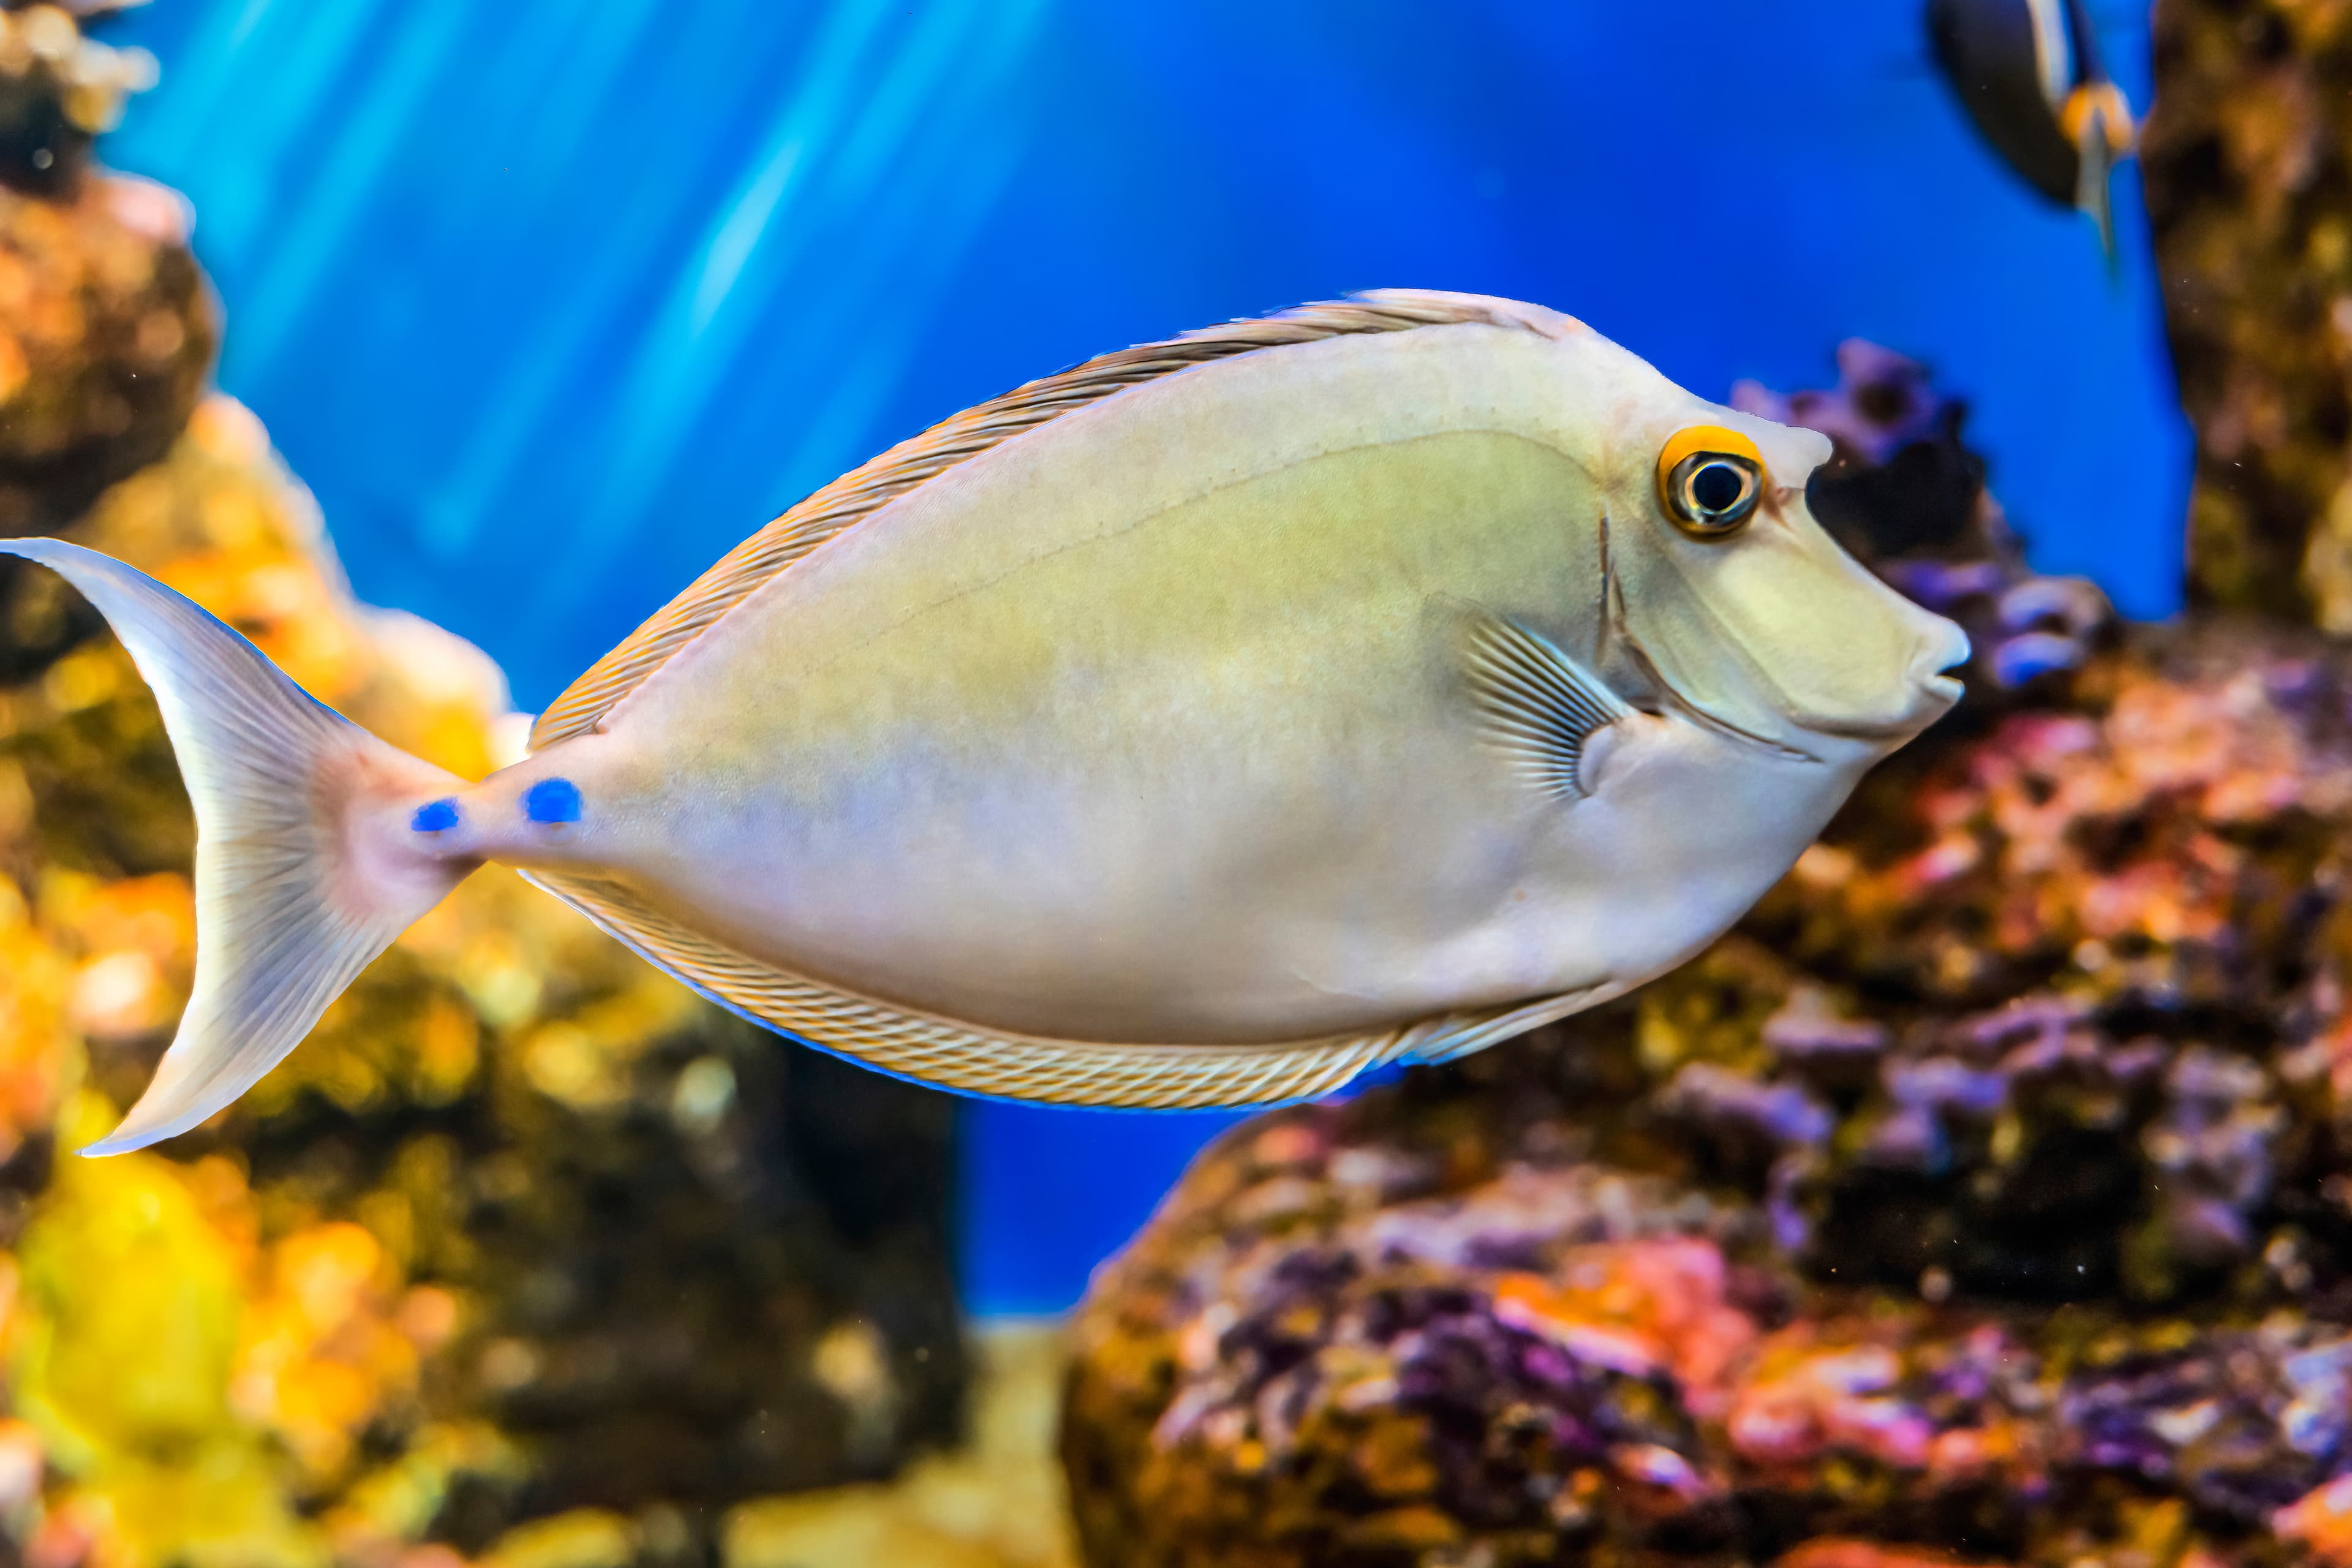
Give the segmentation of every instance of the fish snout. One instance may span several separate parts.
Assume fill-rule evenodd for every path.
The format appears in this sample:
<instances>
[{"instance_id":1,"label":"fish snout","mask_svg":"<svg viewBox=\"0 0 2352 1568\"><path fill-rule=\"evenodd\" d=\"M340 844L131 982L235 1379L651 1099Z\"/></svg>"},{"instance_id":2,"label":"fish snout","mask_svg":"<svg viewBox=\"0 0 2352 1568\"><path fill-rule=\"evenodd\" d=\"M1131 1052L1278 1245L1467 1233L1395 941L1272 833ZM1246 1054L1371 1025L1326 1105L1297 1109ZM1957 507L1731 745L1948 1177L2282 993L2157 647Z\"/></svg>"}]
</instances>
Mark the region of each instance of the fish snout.
<instances>
[{"instance_id":1,"label":"fish snout","mask_svg":"<svg viewBox=\"0 0 2352 1568\"><path fill-rule=\"evenodd\" d=\"M1934 626L1915 654L1909 671L1914 686L1933 708L1930 721L1957 702L1964 690L1963 683L1954 671L1966 665L1973 654L1970 639L1959 625L1937 616Z\"/></svg>"},{"instance_id":2,"label":"fish snout","mask_svg":"<svg viewBox=\"0 0 2352 1568\"><path fill-rule=\"evenodd\" d=\"M1958 701L1964 689L1961 680L1948 672L1968 661L1972 648L1965 632L1951 621L1906 604L1919 631L1899 677L1888 670L1877 700L1832 716L1817 712L1794 715L1800 726L1815 733L1861 742L1877 751L1902 744L1937 721Z\"/></svg>"}]
</instances>

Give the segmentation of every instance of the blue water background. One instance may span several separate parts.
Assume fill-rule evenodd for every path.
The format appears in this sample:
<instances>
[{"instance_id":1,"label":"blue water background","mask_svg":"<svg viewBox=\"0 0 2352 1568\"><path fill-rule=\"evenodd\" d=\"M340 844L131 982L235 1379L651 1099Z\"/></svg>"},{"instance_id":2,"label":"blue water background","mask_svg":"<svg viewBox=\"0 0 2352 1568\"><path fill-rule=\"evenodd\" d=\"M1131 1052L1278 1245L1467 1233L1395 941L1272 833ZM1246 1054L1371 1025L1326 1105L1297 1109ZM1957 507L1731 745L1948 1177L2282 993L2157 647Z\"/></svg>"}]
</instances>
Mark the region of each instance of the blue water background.
<instances>
[{"instance_id":1,"label":"blue water background","mask_svg":"<svg viewBox=\"0 0 2352 1568\"><path fill-rule=\"evenodd\" d=\"M2112 284L2082 221L2044 208L1984 154L1927 68L1911 0L161 0L106 33L157 52L164 78L106 145L110 161L187 191L229 321L221 384L254 407L321 502L359 593L443 621L491 651L534 708L744 534L833 475L959 407L1104 349L1355 288L1420 285L1527 297L1575 313L1709 396L1746 375L1784 389L1825 383L1835 342L1862 334L1925 358L1975 405L1969 430L2043 570L2093 574L2136 616L2176 607L2189 447L2172 397L2137 186L2120 187L2124 271ZM1222 1118L1118 1116L987 1106L967 1118L965 1291L981 1311L1051 1310L1069 1303ZM2147 103L2145 14L2122 5L2100 16L2113 66L2136 103Z\"/></svg>"}]
</instances>

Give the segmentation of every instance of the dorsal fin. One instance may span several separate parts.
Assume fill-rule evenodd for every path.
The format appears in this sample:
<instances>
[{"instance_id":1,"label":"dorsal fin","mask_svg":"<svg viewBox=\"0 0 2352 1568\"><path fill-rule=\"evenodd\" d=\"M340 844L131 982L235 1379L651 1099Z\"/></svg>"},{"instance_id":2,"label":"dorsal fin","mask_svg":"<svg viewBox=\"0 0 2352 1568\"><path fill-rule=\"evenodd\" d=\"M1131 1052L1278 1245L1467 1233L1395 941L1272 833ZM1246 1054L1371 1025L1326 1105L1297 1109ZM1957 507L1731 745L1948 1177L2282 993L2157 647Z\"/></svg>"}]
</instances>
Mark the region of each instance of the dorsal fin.
<instances>
[{"instance_id":1,"label":"dorsal fin","mask_svg":"<svg viewBox=\"0 0 2352 1568\"><path fill-rule=\"evenodd\" d=\"M601 879L530 870L525 879L557 895L645 958L716 1002L770 1027L877 1070L939 1088L993 1098L1106 1108L1167 1110L1260 1106L1318 1097L1337 1090L1370 1068L1389 1063L1452 1060L1580 1010L1597 998L1597 988L1477 1011L1454 1013L1379 1033L1255 1045L1206 1046L1097 1043L1015 1035L899 1008L784 972L705 938L643 903L625 886Z\"/></svg>"},{"instance_id":2,"label":"dorsal fin","mask_svg":"<svg viewBox=\"0 0 2352 1568\"><path fill-rule=\"evenodd\" d=\"M1240 353L1344 335L1385 332L1434 325L1481 323L1538 331L1539 320L1567 321L1497 298L1412 290L1381 290L1190 332L1177 338L1108 353L972 407L891 448L816 491L741 542L578 679L535 722L529 742L533 751L596 728L609 711L675 653L778 573L878 509L955 465L1057 417L1145 382Z\"/></svg>"}]
</instances>

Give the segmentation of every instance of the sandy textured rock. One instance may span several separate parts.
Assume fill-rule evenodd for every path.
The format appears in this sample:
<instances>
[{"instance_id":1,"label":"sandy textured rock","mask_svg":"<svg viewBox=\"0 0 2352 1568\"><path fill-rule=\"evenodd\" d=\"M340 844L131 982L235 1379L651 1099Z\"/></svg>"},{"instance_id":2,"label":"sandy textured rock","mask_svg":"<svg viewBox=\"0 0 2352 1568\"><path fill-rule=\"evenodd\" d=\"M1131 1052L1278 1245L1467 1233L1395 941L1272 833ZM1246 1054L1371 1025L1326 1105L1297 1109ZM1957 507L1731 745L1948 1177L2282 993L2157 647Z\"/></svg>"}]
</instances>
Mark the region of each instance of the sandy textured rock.
<instances>
[{"instance_id":1,"label":"sandy textured rock","mask_svg":"<svg viewBox=\"0 0 2352 1568\"><path fill-rule=\"evenodd\" d=\"M1055 1449L1064 1352L1056 1325L1016 1322L985 1324L977 1334L971 1430L959 1450L920 1459L895 1482L751 1501L731 1512L720 1538L723 1568L1076 1568L1062 1477Z\"/></svg>"}]
</instances>

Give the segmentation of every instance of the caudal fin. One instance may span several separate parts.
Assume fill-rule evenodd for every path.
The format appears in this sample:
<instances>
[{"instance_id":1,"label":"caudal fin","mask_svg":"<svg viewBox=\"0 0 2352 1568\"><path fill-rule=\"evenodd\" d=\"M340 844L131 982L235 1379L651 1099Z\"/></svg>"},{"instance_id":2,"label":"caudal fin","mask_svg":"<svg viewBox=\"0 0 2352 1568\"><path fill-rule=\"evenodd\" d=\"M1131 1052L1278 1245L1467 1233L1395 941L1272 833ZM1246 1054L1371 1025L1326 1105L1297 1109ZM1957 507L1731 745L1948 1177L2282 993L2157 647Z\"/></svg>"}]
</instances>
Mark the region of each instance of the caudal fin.
<instances>
[{"instance_id":1,"label":"caudal fin","mask_svg":"<svg viewBox=\"0 0 2352 1568\"><path fill-rule=\"evenodd\" d=\"M149 1088L113 1134L80 1151L90 1156L134 1150L189 1129L230 1103L286 1056L356 974L473 868L411 846L404 817L417 804L463 788L462 781L370 735L304 693L245 637L189 599L109 556L54 539L5 539L0 550L56 569L105 616L155 694L197 818L194 882L197 946L192 1000Z\"/></svg>"}]
</instances>

